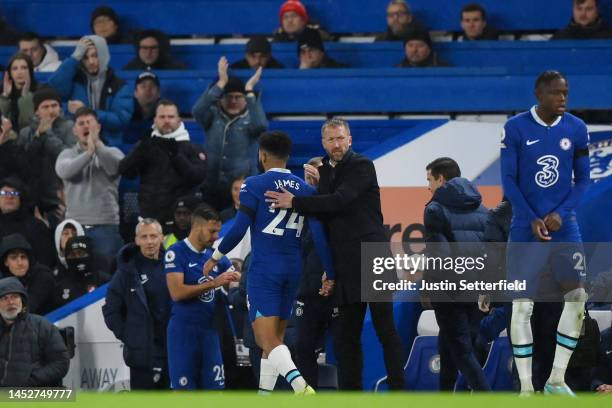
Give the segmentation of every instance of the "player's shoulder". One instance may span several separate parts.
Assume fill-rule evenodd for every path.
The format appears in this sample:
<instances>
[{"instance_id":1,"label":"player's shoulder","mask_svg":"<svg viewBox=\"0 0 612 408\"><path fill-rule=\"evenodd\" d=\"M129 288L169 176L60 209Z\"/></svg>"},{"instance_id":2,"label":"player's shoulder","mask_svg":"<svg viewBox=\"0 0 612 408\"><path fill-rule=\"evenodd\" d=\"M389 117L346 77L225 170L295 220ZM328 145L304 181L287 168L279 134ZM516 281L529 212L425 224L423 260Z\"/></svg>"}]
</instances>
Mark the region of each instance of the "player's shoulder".
<instances>
[{"instance_id":1,"label":"player's shoulder","mask_svg":"<svg viewBox=\"0 0 612 408\"><path fill-rule=\"evenodd\" d=\"M517 114L509 118L506 122L504 126L506 129L524 126L527 123L533 122L533 118L530 111L526 111Z\"/></svg>"},{"instance_id":2,"label":"player's shoulder","mask_svg":"<svg viewBox=\"0 0 612 408\"><path fill-rule=\"evenodd\" d=\"M580 118L568 112L566 112L563 116L563 122L565 126L568 126L577 129L586 129L586 123Z\"/></svg>"},{"instance_id":3,"label":"player's shoulder","mask_svg":"<svg viewBox=\"0 0 612 408\"><path fill-rule=\"evenodd\" d=\"M264 174L260 174L260 175L251 176L246 178L243 182L241 186L241 192L255 192L263 182L262 176L264 176Z\"/></svg>"},{"instance_id":4,"label":"player's shoulder","mask_svg":"<svg viewBox=\"0 0 612 408\"><path fill-rule=\"evenodd\" d=\"M175 268L176 266L177 259L182 258L184 254L187 247L186 246L185 242L182 240L174 244L169 247L166 251L164 255L164 262L166 268Z\"/></svg>"},{"instance_id":5,"label":"player's shoulder","mask_svg":"<svg viewBox=\"0 0 612 408\"><path fill-rule=\"evenodd\" d=\"M300 177L293 174L291 174L291 179L295 181L295 183L296 191L300 193L297 194L302 196L311 195L315 193L315 189L313 187L306 183L306 181Z\"/></svg>"}]
</instances>

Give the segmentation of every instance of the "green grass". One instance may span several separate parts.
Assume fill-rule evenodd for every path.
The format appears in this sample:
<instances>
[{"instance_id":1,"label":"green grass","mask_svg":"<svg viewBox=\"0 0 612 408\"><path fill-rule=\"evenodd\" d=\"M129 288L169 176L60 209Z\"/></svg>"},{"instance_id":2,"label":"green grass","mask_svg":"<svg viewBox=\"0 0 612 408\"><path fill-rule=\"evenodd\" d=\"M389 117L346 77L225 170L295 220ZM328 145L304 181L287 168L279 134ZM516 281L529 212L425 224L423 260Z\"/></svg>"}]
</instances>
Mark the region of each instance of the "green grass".
<instances>
[{"instance_id":1,"label":"green grass","mask_svg":"<svg viewBox=\"0 0 612 408\"><path fill-rule=\"evenodd\" d=\"M47 407L52 408L60 407L115 408L125 407L134 408L247 408L377 408L494 408L501 407L534 408L548 407L557 408L576 408L592 407L603 408L612 406L612 396L602 396L590 394L579 395L578 399L539 395L529 398L519 398L515 395L503 394L464 395L438 393L434 394L416 393L383 394L363 393L322 393L309 397L296 397L288 393L277 393L267 397L258 396L253 392L226 392L222 393L202 392L185 392L175 393L171 392L129 393L91 393L79 392L76 403L52 403ZM39 403L22 403L2 404L4 406L13 406L22 408L33 407L45 407Z\"/></svg>"}]
</instances>

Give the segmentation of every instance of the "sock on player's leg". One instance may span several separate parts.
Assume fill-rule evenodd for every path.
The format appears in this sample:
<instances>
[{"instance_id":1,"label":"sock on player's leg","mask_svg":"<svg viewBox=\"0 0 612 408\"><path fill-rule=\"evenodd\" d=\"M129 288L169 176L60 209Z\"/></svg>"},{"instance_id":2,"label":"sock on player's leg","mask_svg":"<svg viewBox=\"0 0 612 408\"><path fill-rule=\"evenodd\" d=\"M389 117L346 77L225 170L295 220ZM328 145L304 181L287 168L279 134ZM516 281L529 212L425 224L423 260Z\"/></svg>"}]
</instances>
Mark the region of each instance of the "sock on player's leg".
<instances>
[{"instance_id":1,"label":"sock on player's leg","mask_svg":"<svg viewBox=\"0 0 612 408\"><path fill-rule=\"evenodd\" d=\"M533 310L533 301L526 299L515 299L512 305L512 317L510 326L514 360L518 373L521 385L521 392L533 392L532 371L533 339L530 320Z\"/></svg>"},{"instance_id":2,"label":"sock on player's leg","mask_svg":"<svg viewBox=\"0 0 612 408\"><path fill-rule=\"evenodd\" d=\"M292 361L290 352L286 345L282 344L273 349L268 355L268 360L276 369L279 374L283 376L296 392L302 391L308 386L301 374L297 369L293 361Z\"/></svg>"},{"instance_id":3,"label":"sock on player's leg","mask_svg":"<svg viewBox=\"0 0 612 408\"><path fill-rule=\"evenodd\" d=\"M270 359L261 358L260 363L259 394L264 395L270 394L273 390L277 381L278 373L275 366L268 360Z\"/></svg>"},{"instance_id":4,"label":"sock on player's leg","mask_svg":"<svg viewBox=\"0 0 612 408\"><path fill-rule=\"evenodd\" d=\"M559 322L557 332L557 342L552 370L548 383L555 384L560 384L564 383L565 374L569 361L577 343L581 331L584 315L584 308L587 297L586 291L582 288L578 288L569 292L564 296L565 301L562 313Z\"/></svg>"}]
</instances>

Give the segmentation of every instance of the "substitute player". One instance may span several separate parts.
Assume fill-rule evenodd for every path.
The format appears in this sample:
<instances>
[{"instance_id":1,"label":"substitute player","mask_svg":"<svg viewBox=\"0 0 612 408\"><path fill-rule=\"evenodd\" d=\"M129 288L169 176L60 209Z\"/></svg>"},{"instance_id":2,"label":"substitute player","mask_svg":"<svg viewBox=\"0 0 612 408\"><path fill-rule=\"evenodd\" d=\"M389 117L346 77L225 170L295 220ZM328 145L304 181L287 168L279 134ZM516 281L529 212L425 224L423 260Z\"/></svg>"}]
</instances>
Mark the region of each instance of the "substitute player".
<instances>
[{"instance_id":1,"label":"substitute player","mask_svg":"<svg viewBox=\"0 0 612 408\"><path fill-rule=\"evenodd\" d=\"M532 375L532 353L533 343L530 322L538 278L544 267L550 265L556 280L563 291L565 303L557 331L557 345L551 374L544 388L545 393L573 395L564 379L567 366L580 334L587 295L584 288L586 274L583 249L575 212L575 208L589 185L588 133L585 122L565 111L568 94L568 82L562 74L556 71L546 71L537 78L534 90L539 105L508 120L504 127L501 149L502 182L505 195L510 199L514 212L510 232L507 259L509 280L527 280L527 290L512 293L513 299L511 326L511 336L514 357L521 384L521 395L528 395L533 392ZM520 243L548 242L552 244L521 244Z\"/></svg>"},{"instance_id":2,"label":"substitute player","mask_svg":"<svg viewBox=\"0 0 612 408\"><path fill-rule=\"evenodd\" d=\"M316 192L300 178L293 175L286 167L291 149L291 140L286 133L277 131L263 133L259 140L259 160L265 170L264 174L247 178L242 186L240 194L240 207L234 224L205 266L205 274L241 240L247 229L251 228L252 257L247 282L247 297L249 312L257 344L263 350L260 373L260 393L268 393L273 390L278 374L283 375L296 393L308 395L315 392L305 381L292 360L289 349L283 343L286 326L300 281L302 269L302 252L300 242L305 217L294 211L274 208L266 203L264 193L268 190L286 189L299 196L311 195ZM328 295L333 287L334 271L329 250L321 224L309 218L309 225L319 254L329 279L322 284L321 295Z\"/></svg>"},{"instance_id":3,"label":"substitute player","mask_svg":"<svg viewBox=\"0 0 612 408\"><path fill-rule=\"evenodd\" d=\"M203 275L203 265L212 255L212 245L216 241L221 226L220 215L208 205L201 204L192 212L191 229L187 238L172 245L165 253L165 266L167 285L173 302L170 321L167 330L167 338L169 373L172 389L224 389L224 371L218 334L214 327L215 297L216 290L230 282L240 281L240 274L235 271L229 259L223 257L209 274Z\"/></svg>"}]
</instances>

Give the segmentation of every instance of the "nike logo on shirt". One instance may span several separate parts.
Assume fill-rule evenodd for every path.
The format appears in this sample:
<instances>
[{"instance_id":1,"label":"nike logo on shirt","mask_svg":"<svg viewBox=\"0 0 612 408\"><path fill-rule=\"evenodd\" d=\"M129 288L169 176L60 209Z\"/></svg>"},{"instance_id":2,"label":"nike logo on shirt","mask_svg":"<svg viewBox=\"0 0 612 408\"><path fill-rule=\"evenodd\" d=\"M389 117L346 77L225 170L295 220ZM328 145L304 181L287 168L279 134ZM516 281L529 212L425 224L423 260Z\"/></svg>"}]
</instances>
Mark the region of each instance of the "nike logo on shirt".
<instances>
[{"instance_id":1,"label":"nike logo on shirt","mask_svg":"<svg viewBox=\"0 0 612 408\"><path fill-rule=\"evenodd\" d=\"M537 139L535 140L528 140L526 141L526 145L529 146L539 142L541 140Z\"/></svg>"},{"instance_id":2,"label":"nike logo on shirt","mask_svg":"<svg viewBox=\"0 0 612 408\"><path fill-rule=\"evenodd\" d=\"M193 267L197 265L197 263L189 263L188 265L189 267Z\"/></svg>"}]
</instances>

